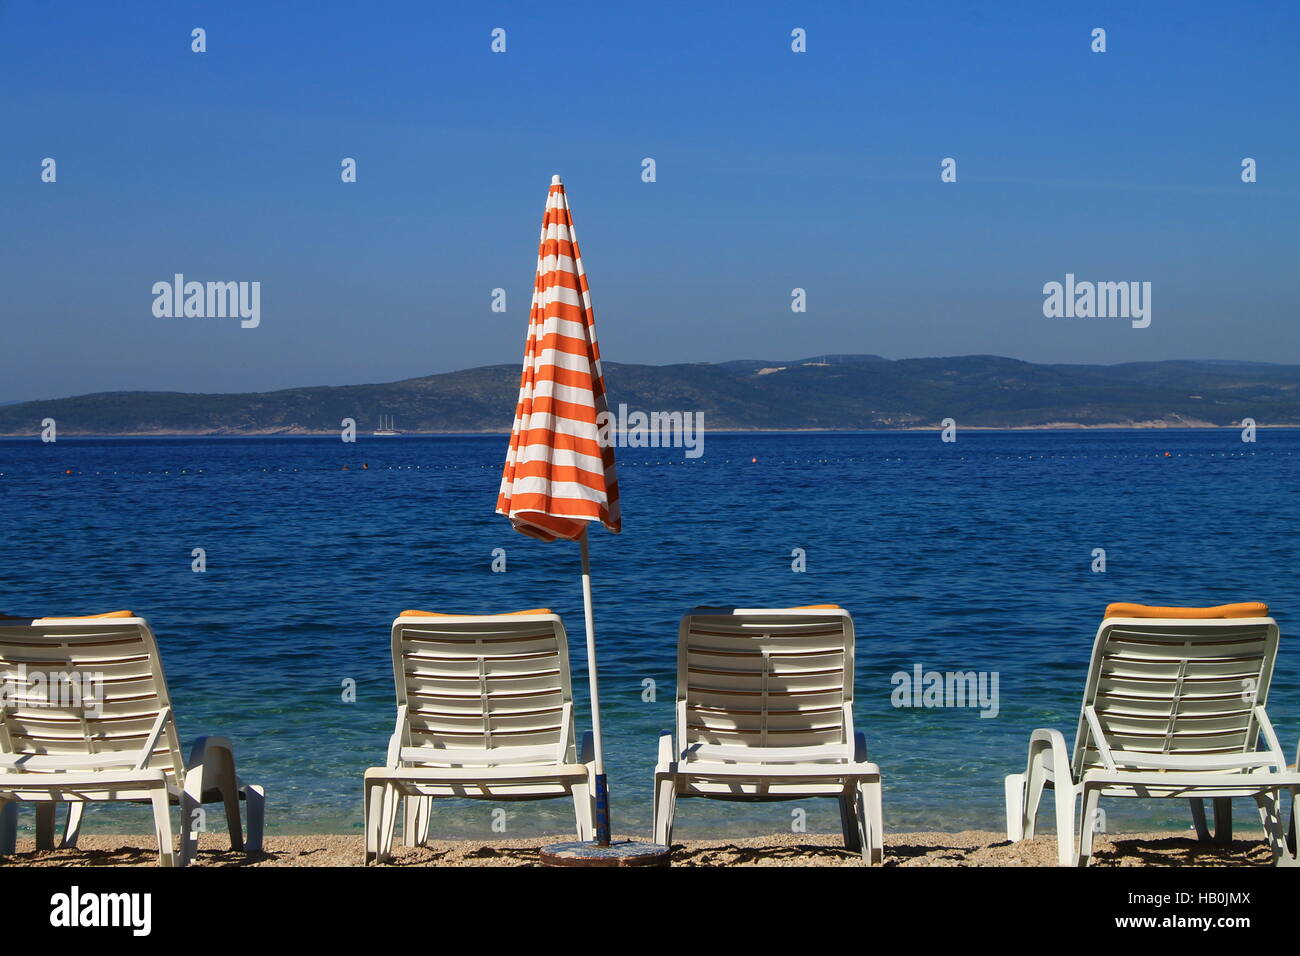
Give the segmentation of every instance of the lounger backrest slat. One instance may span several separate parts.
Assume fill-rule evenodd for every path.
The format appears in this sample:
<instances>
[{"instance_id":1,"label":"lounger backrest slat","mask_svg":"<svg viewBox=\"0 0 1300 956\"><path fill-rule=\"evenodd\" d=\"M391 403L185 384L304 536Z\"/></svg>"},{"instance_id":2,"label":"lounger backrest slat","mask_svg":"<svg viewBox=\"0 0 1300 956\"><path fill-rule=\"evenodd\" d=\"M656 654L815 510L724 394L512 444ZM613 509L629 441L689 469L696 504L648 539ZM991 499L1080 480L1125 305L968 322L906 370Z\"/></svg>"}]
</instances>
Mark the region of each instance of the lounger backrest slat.
<instances>
[{"instance_id":1,"label":"lounger backrest slat","mask_svg":"<svg viewBox=\"0 0 1300 956\"><path fill-rule=\"evenodd\" d=\"M127 769L136 763L164 708L171 706L154 635L143 618L112 618L0 622L0 755L35 758L17 765L34 773L78 768L78 759L95 757L98 769ZM183 777L183 760L174 720L169 714L144 766L162 770L175 782ZM107 758L121 754L122 766L114 768Z\"/></svg>"},{"instance_id":2,"label":"lounger backrest slat","mask_svg":"<svg viewBox=\"0 0 1300 956\"><path fill-rule=\"evenodd\" d=\"M854 640L852 618L841 609L744 610L699 609L683 617L679 633L677 737L681 753L722 754L734 761L735 747L762 760L762 749L803 748L805 754L851 756Z\"/></svg>"},{"instance_id":3,"label":"lounger backrest slat","mask_svg":"<svg viewBox=\"0 0 1300 956\"><path fill-rule=\"evenodd\" d=\"M566 635L559 617L550 613L483 617L455 616L399 617L393 625L392 646L398 705L407 705L402 758L406 765L450 766L566 763L574 760L572 697Z\"/></svg>"},{"instance_id":4,"label":"lounger backrest slat","mask_svg":"<svg viewBox=\"0 0 1300 956\"><path fill-rule=\"evenodd\" d=\"M1254 707L1265 705L1278 645L1278 627L1271 618L1193 619L1110 618L1100 626L1094 647L1083 705L1093 707L1110 750L1183 756L1240 754L1255 751L1259 732ZM1105 766L1085 715L1081 714L1073 758L1075 775Z\"/></svg>"}]
</instances>

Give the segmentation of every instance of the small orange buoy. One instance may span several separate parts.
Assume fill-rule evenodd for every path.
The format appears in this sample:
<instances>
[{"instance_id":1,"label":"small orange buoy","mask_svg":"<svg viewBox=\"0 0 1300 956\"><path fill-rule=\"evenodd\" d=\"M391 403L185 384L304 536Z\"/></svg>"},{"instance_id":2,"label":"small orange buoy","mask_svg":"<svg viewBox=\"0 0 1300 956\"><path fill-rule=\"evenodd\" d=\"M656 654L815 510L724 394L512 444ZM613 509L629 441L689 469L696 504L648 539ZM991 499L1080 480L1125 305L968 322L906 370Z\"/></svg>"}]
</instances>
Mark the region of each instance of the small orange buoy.
<instances>
[{"instance_id":1,"label":"small orange buoy","mask_svg":"<svg viewBox=\"0 0 1300 956\"><path fill-rule=\"evenodd\" d=\"M74 473L72 469L66 469L64 473L66 474L64 475L71 475Z\"/></svg>"},{"instance_id":2,"label":"small orange buoy","mask_svg":"<svg viewBox=\"0 0 1300 956\"><path fill-rule=\"evenodd\" d=\"M751 458L751 463L757 463L757 459L758 458L755 457Z\"/></svg>"},{"instance_id":3,"label":"small orange buoy","mask_svg":"<svg viewBox=\"0 0 1300 956\"><path fill-rule=\"evenodd\" d=\"M1171 453L1169 452L1165 452L1164 455L1164 457L1171 457Z\"/></svg>"}]
</instances>

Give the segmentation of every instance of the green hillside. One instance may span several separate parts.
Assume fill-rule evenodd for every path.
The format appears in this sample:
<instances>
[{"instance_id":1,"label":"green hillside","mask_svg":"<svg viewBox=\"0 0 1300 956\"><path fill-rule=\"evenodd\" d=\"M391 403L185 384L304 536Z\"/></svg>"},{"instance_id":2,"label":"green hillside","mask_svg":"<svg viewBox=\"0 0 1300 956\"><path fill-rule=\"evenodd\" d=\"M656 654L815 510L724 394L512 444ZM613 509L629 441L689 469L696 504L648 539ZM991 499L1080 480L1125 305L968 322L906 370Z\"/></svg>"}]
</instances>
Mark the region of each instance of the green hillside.
<instances>
[{"instance_id":1,"label":"green hillside","mask_svg":"<svg viewBox=\"0 0 1300 956\"><path fill-rule=\"evenodd\" d=\"M1249 416L1261 425L1300 425L1300 366L1212 361L1145 362L1106 366L1035 364L993 356L885 360L878 356L844 355L788 361L747 360L715 364L639 365L607 363L606 376L613 404L626 403L631 410L701 412L709 429L880 429L936 426L946 417L968 427L1039 427L1055 425L1231 425ZM343 418L354 418L363 434L376 426L380 415L392 415L400 432L505 431L511 424L519 374L517 365L495 365L383 384L311 387L247 394L199 394L168 392L113 392L0 406L0 435L36 435L44 418L55 418L61 435L188 434L218 435L337 432Z\"/></svg>"}]
</instances>

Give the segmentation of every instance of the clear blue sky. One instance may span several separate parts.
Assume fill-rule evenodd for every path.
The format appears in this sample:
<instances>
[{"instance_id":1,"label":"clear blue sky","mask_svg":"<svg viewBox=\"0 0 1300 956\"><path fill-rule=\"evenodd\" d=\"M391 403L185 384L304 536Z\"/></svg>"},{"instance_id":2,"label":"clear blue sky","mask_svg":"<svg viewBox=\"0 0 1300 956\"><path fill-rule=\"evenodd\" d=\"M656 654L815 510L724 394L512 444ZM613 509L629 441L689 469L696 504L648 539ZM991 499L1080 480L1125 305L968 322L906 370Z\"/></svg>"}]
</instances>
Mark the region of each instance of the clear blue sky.
<instances>
[{"instance_id":1,"label":"clear blue sky","mask_svg":"<svg viewBox=\"0 0 1300 956\"><path fill-rule=\"evenodd\" d=\"M1 400L134 388L226 391L387 380L521 358L540 218L551 173L565 177L587 263L604 353L612 361L659 363L873 352L892 357L992 353L1033 360L1094 362L1203 357L1300 362L1296 279L1300 232L1300 3L1114 3L755 5L528 3L0 3ZM1045 319L1041 286L1070 272L1083 279L1152 281L1153 325L1140 331L1123 321ZM179 271L191 279L261 281L262 327L246 330L230 319L155 319L150 287ZM958 160L958 183L938 181L943 157ZM1239 181L1244 156L1258 160L1259 183ZM340 182L341 158L357 159L359 182ZM1106 28L1108 53L1089 51L1092 28ZM208 53L190 52L192 28L206 28ZM40 182L40 161L56 158L58 183ZM807 289L808 312L791 313L790 290ZM807 30L808 53L790 52L792 28ZM490 52L492 28L507 29L507 53ZM507 289L508 312L489 311L494 287ZM641 182L642 158L656 159L658 182Z\"/></svg>"}]
</instances>

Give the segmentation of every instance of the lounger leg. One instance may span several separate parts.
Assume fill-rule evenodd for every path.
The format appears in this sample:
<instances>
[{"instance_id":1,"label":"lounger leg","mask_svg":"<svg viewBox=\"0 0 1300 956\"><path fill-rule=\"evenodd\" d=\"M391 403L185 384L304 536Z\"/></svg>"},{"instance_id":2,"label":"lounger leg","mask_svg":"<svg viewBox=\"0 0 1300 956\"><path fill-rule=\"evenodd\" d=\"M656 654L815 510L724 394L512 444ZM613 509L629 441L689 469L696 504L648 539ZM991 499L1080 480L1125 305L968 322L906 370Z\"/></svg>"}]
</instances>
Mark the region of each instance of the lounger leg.
<instances>
[{"instance_id":1,"label":"lounger leg","mask_svg":"<svg viewBox=\"0 0 1300 956\"><path fill-rule=\"evenodd\" d=\"M366 785L365 797L366 862L385 862L391 855L398 810L399 795L395 787L387 782Z\"/></svg>"},{"instance_id":2,"label":"lounger leg","mask_svg":"<svg viewBox=\"0 0 1300 956\"><path fill-rule=\"evenodd\" d=\"M870 863L876 865L883 863L883 784L878 780L864 786L864 799L866 814L865 826L871 834Z\"/></svg>"},{"instance_id":3,"label":"lounger leg","mask_svg":"<svg viewBox=\"0 0 1300 956\"><path fill-rule=\"evenodd\" d=\"M1189 802L1194 826L1198 840L1202 842L1209 842L1211 837L1206 818L1203 798L1191 798Z\"/></svg>"},{"instance_id":4,"label":"lounger leg","mask_svg":"<svg viewBox=\"0 0 1300 956\"><path fill-rule=\"evenodd\" d=\"M1273 793L1261 793L1254 796L1264 831L1266 841L1275 861L1278 853L1278 845L1275 835L1276 826L1271 825L1274 818L1279 816L1276 805L1277 795Z\"/></svg>"},{"instance_id":5,"label":"lounger leg","mask_svg":"<svg viewBox=\"0 0 1300 956\"><path fill-rule=\"evenodd\" d=\"M1082 804L1082 813L1079 848L1076 860L1076 866L1084 867L1090 864L1092 855L1099 805L1100 791L1096 789L1085 789Z\"/></svg>"},{"instance_id":6,"label":"lounger leg","mask_svg":"<svg viewBox=\"0 0 1300 956\"><path fill-rule=\"evenodd\" d=\"M363 827L365 840L364 853L364 863L368 864L374 861L377 855L378 843L378 795L379 785L366 782L363 788Z\"/></svg>"},{"instance_id":7,"label":"lounger leg","mask_svg":"<svg viewBox=\"0 0 1300 956\"><path fill-rule=\"evenodd\" d=\"M1214 834L1215 843L1228 844L1232 839L1232 812L1231 797L1220 797L1213 800L1215 829Z\"/></svg>"},{"instance_id":8,"label":"lounger leg","mask_svg":"<svg viewBox=\"0 0 1300 956\"><path fill-rule=\"evenodd\" d=\"M577 837L580 842L589 842L595 839L594 814L594 804L590 786L585 782L573 785L571 793L574 804Z\"/></svg>"},{"instance_id":9,"label":"lounger leg","mask_svg":"<svg viewBox=\"0 0 1300 956\"><path fill-rule=\"evenodd\" d=\"M383 782L366 783L364 794L364 823L366 843L365 852L365 862L384 862L391 854L397 807L397 793L390 783Z\"/></svg>"},{"instance_id":10,"label":"lounger leg","mask_svg":"<svg viewBox=\"0 0 1300 956\"><path fill-rule=\"evenodd\" d=\"M864 865L871 865L874 853L873 836L869 822L869 814L865 786L860 782L853 787L852 798L852 809L855 820L855 832L856 842L860 850Z\"/></svg>"},{"instance_id":11,"label":"lounger leg","mask_svg":"<svg viewBox=\"0 0 1300 956\"><path fill-rule=\"evenodd\" d=\"M1031 760L1023 806L1023 813L1021 827L1022 839L1031 839L1035 837L1037 816L1043 792L1047 785L1046 776L1042 764L1043 755L1047 751L1041 751L1037 759Z\"/></svg>"},{"instance_id":12,"label":"lounger leg","mask_svg":"<svg viewBox=\"0 0 1300 956\"><path fill-rule=\"evenodd\" d=\"M408 793L402 800L403 810L403 844L409 847L415 847L419 845L418 828L419 804L420 796Z\"/></svg>"},{"instance_id":13,"label":"lounger leg","mask_svg":"<svg viewBox=\"0 0 1300 956\"><path fill-rule=\"evenodd\" d=\"M239 786L237 778L233 752L223 748L213 750L204 768L203 776L205 780L214 779L224 805L230 842L232 850L243 852L245 848L239 808Z\"/></svg>"},{"instance_id":14,"label":"lounger leg","mask_svg":"<svg viewBox=\"0 0 1300 956\"><path fill-rule=\"evenodd\" d=\"M1295 856L1288 851L1286 845L1286 828L1281 816L1282 804L1281 794L1275 791L1259 794L1255 796L1267 840L1275 866L1296 866L1297 862Z\"/></svg>"},{"instance_id":15,"label":"lounger leg","mask_svg":"<svg viewBox=\"0 0 1300 956\"><path fill-rule=\"evenodd\" d=\"M181 847L180 860L182 866L189 866L197 857L202 809L203 774L198 769L187 774L185 785L182 793L180 807Z\"/></svg>"},{"instance_id":16,"label":"lounger leg","mask_svg":"<svg viewBox=\"0 0 1300 956\"><path fill-rule=\"evenodd\" d=\"M85 801L74 801L68 804L68 813L64 835L61 844L61 848L76 848L79 838L81 825L86 805Z\"/></svg>"},{"instance_id":17,"label":"lounger leg","mask_svg":"<svg viewBox=\"0 0 1300 956\"><path fill-rule=\"evenodd\" d=\"M1006 776L1004 780L1006 820L1006 829L1008 840L1019 843L1024 837L1024 825L1026 778L1024 774L1012 774Z\"/></svg>"},{"instance_id":18,"label":"lounger leg","mask_svg":"<svg viewBox=\"0 0 1300 956\"><path fill-rule=\"evenodd\" d=\"M1189 800L1194 825L1198 839L1202 842L1231 843L1232 836L1231 798L1225 797L1213 798L1214 829L1212 834L1208 827L1203 798L1193 798Z\"/></svg>"},{"instance_id":19,"label":"lounger leg","mask_svg":"<svg viewBox=\"0 0 1300 956\"><path fill-rule=\"evenodd\" d=\"M676 800L676 783L673 775L664 775L656 784L654 799L654 839L656 843L670 847L674 820Z\"/></svg>"},{"instance_id":20,"label":"lounger leg","mask_svg":"<svg viewBox=\"0 0 1300 956\"><path fill-rule=\"evenodd\" d=\"M381 826L378 859L383 862L391 858L394 842L400 795L395 786L385 786L381 799Z\"/></svg>"},{"instance_id":21,"label":"lounger leg","mask_svg":"<svg viewBox=\"0 0 1300 956\"><path fill-rule=\"evenodd\" d=\"M1067 783L1054 789L1058 851L1058 865L1063 866L1075 865L1076 859L1074 841L1075 790L1072 785Z\"/></svg>"},{"instance_id":22,"label":"lounger leg","mask_svg":"<svg viewBox=\"0 0 1300 956\"><path fill-rule=\"evenodd\" d=\"M1287 851L1294 857L1300 858L1300 853L1297 852L1297 826L1300 807L1297 807L1297 793L1293 790L1290 795L1290 821L1286 839Z\"/></svg>"},{"instance_id":23,"label":"lounger leg","mask_svg":"<svg viewBox=\"0 0 1300 956\"><path fill-rule=\"evenodd\" d=\"M428 843L431 824L432 812L434 805L434 797L421 797L421 808L419 816L417 833L421 847Z\"/></svg>"},{"instance_id":24,"label":"lounger leg","mask_svg":"<svg viewBox=\"0 0 1300 956\"><path fill-rule=\"evenodd\" d=\"M411 847L422 846L427 843L431 813L432 797L410 794L405 797L403 836L405 845Z\"/></svg>"},{"instance_id":25,"label":"lounger leg","mask_svg":"<svg viewBox=\"0 0 1300 956\"><path fill-rule=\"evenodd\" d=\"M225 810L231 849L240 852L246 850L240 813L240 804L237 786L233 778L223 782L220 789Z\"/></svg>"},{"instance_id":26,"label":"lounger leg","mask_svg":"<svg viewBox=\"0 0 1300 956\"><path fill-rule=\"evenodd\" d=\"M244 852L250 854L261 853L263 848L265 821L265 789L256 785L244 784L240 791L244 794L245 810L247 821L247 835L244 845Z\"/></svg>"},{"instance_id":27,"label":"lounger leg","mask_svg":"<svg viewBox=\"0 0 1300 956\"><path fill-rule=\"evenodd\" d=\"M35 804L36 850L53 850L55 846L54 834L58 804L53 802L43 801Z\"/></svg>"},{"instance_id":28,"label":"lounger leg","mask_svg":"<svg viewBox=\"0 0 1300 956\"><path fill-rule=\"evenodd\" d=\"M160 787L153 790L151 797L156 835L159 853L159 865L166 867L175 866L177 861L174 847L170 813L170 804L169 795L165 787Z\"/></svg>"},{"instance_id":29,"label":"lounger leg","mask_svg":"<svg viewBox=\"0 0 1300 956\"><path fill-rule=\"evenodd\" d=\"M859 810L864 810L860 785L853 784L838 796L842 833L845 849L851 852L858 852L864 849L860 829L865 821L865 813L860 815Z\"/></svg>"},{"instance_id":30,"label":"lounger leg","mask_svg":"<svg viewBox=\"0 0 1300 956\"><path fill-rule=\"evenodd\" d=\"M872 822L873 813L872 808L873 799L877 796L878 785L859 783L855 788L855 803L854 810L857 822L858 839L864 864L869 866L880 862L882 851L880 843L880 834Z\"/></svg>"},{"instance_id":31,"label":"lounger leg","mask_svg":"<svg viewBox=\"0 0 1300 956\"><path fill-rule=\"evenodd\" d=\"M13 855L16 851L18 812L18 803L13 801L0 801L0 855Z\"/></svg>"}]
</instances>

